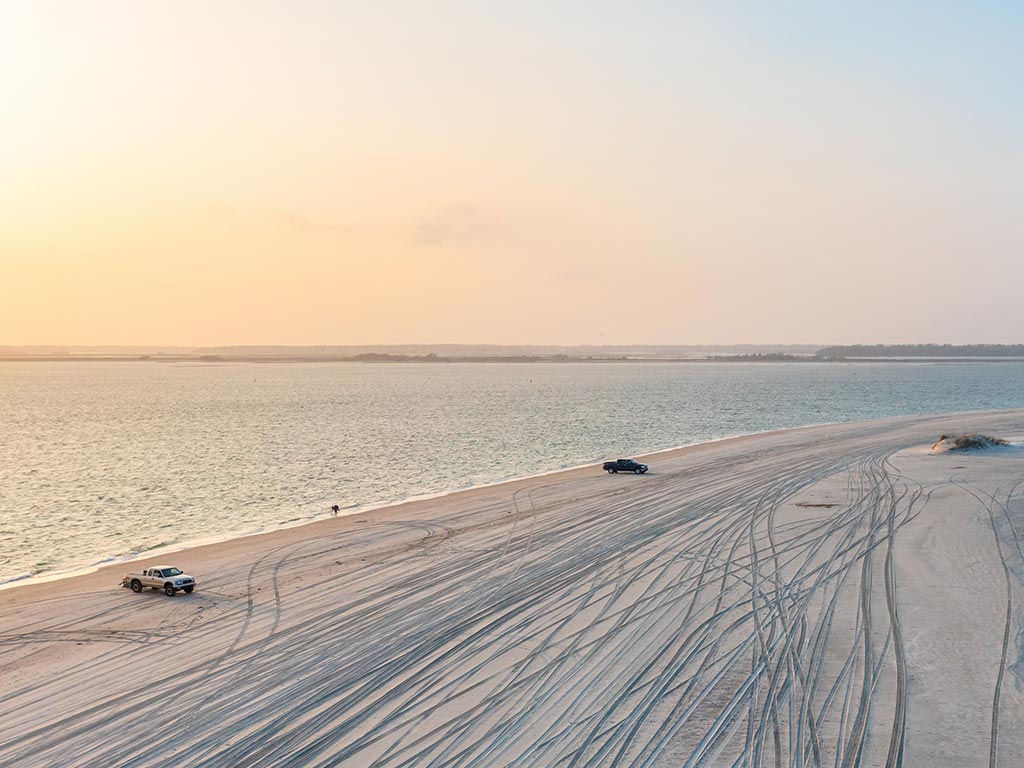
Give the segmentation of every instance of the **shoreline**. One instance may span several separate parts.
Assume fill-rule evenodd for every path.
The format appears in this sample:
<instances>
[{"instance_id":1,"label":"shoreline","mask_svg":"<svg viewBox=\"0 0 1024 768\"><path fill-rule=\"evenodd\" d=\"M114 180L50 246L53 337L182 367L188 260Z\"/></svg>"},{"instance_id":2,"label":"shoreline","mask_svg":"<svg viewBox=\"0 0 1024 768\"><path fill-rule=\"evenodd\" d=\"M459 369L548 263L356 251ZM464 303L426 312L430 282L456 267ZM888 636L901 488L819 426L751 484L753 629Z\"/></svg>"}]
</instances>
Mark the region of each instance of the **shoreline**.
<instances>
[{"instance_id":1,"label":"shoreline","mask_svg":"<svg viewBox=\"0 0 1024 768\"><path fill-rule=\"evenodd\" d=\"M921 363L1024 363L1024 356L916 356L819 358L812 355L793 355L785 357L773 357L770 353L764 354L681 357L649 357L635 356L613 357L570 357L562 358L546 356L498 357L458 357L427 359L419 357L397 357L393 359L365 359L341 356L258 356L204 355L196 356L152 355L134 355L0 356L0 363L149 363L172 364L182 363L215 365L234 364L309 364L348 363L378 365L417 364L465 365L478 364L599 364L622 363L630 364L659 363L699 364L706 363L807 364L834 364L889 363L904 364Z\"/></svg>"},{"instance_id":2,"label":"shoreline","mask_svg":"<svg viewBox=\"0 0 1024 768\"><path fill-rule=\"evenodd\" d=\"M169 555L181 555L187 558L189 552L219 548L233 548L237 545L300 531L334 527L347 521L359 523L371 515L389 516L408 507L416 507L440 500L466 496L507 488L511 490L520 485L530 483L542 478L573 477L599 466L603 462L597 461L466 487L418 495L353 510L346 514L318 517L284 523L260 530L241 533L230 533L158 546L144 552L105 559L89 565L13 578L0 583L0 600L18 592L48 587L69 580L104 575L128 565ZM672 458L687 452L780 433L832 427L851 422L823 422L792 427L743 433L636 454L632 457L649 461L653 458ZM894 418L917 418L910 416Z\"/></svg>"},{"instance_id":3,"label":"shoreline","mask_svg":"<svg viewBox=\"0 0 1024 768\"><path fill-rule=\"evenodd\" d=\"M569 475L598 466L601 461L573 465L529 475L503 479L471 486L415 495L378 504L359 505L335 516L330 515L311 517L281 523L257 530L219 534L160 545L146 551L120 556L109 556L91 564L21 576L15 576L0 582L0 596L20 588L30 588L88 576L104 572L144 560L150 560L168 555L177 555L194 550L246 541L259 537L274 535L373 514L385 514L396 509L460 495L528 482L559 475ZM631 458L647 460L658 457L671 458L680 452L762 436L819 428L835 427L844 424L864 423L859 421L819 422L790 427L742 433L635 454ZM897 419L912 419L948 416L953 414L940 413L920 415L915 414L871 420L881 422ZM1003 412L1003 410L954 412L965 415Z\"/></svg>"}]
</instances>

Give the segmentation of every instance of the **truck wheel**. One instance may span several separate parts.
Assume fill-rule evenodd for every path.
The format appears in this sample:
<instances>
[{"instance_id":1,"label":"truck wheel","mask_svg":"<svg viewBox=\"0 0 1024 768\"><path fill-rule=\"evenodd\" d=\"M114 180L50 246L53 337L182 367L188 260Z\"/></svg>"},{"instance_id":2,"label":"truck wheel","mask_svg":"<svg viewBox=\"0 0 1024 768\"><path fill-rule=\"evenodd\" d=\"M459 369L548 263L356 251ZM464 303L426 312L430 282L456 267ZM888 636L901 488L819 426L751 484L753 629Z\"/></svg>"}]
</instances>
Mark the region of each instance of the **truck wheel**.
<instances>
[{"instance_id":1,"label":"truck wheel","mask_svg":"<svg viewBox=\"0 0 1024 768\"><path fill-rule=\"evenodd\" d=\"M133 579L130 583L130 587L133 592L137 593L141 593L143 587L141 583L138 579Z\"/></svg>"},{"instance_id":2,"label":"truck wheel","mask_svg":"<svg viewBox=\"0 0 1024 768\"><path fill-rule=\"evenodd\" d=\"M616 469L612 468L610 468L606 471L610 474L612 474L616 473Z\"/></svg>"},{"instance_id":3,"label":"truck wheel","mask_svg":"<svg viewBox=\"0 0 1024 768\"><path fill-rule=\"evenodd\" d=\"M634 470L634 473L637 474L641 474L642 470L638 469Z\"/></svg>"},{"instance_id":4,"label":"truck wheel","mask_svg":"<svg viewBox=\"0 0 1024 768\"><path fill-rule=\"evenodd\" d=\"M165 594L169 597L173 597L176 592L175 586L168 584L164 586L164 590Z\"/></svg>"},{"instance_id":5,"label":"truck wheel","mask_svg":"<svg viewBox=\"0 0 1024 768\"><path fill-rule=\"evenodd\" d=\"M187 586L183 588L183 590L186 594L190 594L194 591L194 586Z\"/></svg>"}]
</instances>

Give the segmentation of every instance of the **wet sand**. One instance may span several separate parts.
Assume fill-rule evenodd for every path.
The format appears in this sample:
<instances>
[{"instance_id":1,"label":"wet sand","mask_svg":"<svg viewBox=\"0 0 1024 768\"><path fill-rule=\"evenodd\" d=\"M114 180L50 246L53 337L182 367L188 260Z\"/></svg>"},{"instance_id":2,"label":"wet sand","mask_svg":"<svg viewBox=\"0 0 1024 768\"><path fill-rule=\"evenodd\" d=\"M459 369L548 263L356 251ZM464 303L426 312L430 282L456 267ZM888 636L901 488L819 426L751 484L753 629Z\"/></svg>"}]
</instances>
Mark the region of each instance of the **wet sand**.
<instances>
[{"instance_id":1,"label":"wet sand","mask_svg":"<svg viewBox=\"0 0 1024 768\"><path fill-rule=\"evenodd\" d=\"M1024 435L1024 411L897 419L775 432L652 455L649 475L609 475L592 467L454 494L162 556L200 580L194 595L134 594L117 586L124 564L72 579L0 590L0 766L516 766L838 765L1013 766L1024 762L1024 455L1020 449L931 455L927 448L943 432L982 432L1012 438Z\"/></svg>"}]
</instances>

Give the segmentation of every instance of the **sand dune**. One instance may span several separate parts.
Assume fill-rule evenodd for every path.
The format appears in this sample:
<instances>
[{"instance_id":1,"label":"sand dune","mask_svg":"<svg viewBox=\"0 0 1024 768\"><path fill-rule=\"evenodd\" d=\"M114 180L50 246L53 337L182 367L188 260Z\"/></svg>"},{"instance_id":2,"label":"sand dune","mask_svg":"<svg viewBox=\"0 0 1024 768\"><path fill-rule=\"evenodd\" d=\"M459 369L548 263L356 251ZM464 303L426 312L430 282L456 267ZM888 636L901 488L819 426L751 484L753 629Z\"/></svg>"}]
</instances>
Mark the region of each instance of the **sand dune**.
<instances>
[{"instance_id":1,"label":"sand dune","mask_svg":"<svg viewBox=\"0 0 1024 768\"><path fill-rule=\"evenodd\" d=\"M608 476L590 467L183 552L170 559L201 579L194 595L133 594L116 586L123 566L72 580L0 591L0 765L9 766L843 766L1015 766L1024 763L1024 458L1019 451L930 454L940 433L1024 434L1024 411L909 418L777 432L651 456L648 476Z\"/></svg>"}]
</instances>

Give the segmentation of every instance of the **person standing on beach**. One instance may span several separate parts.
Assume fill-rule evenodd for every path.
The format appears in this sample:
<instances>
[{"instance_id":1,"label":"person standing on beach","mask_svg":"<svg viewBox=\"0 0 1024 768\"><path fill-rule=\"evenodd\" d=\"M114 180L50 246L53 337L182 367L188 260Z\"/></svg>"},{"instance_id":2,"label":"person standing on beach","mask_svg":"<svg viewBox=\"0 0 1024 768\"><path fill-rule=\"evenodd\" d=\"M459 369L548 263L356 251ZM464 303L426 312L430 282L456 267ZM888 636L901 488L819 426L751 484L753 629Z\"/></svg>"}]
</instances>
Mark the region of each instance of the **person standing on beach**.
<instances>
[{"instance_id":1,"label":"person standing on beach","mask_svg":"<svg viewBox=\"0 0 1024 768\"><path fill-rule=\"evenodd\" d=\"M332 515L336 517L340 509L339 505L336 504L331 507Z\"/></svg>"}]
</instances>

